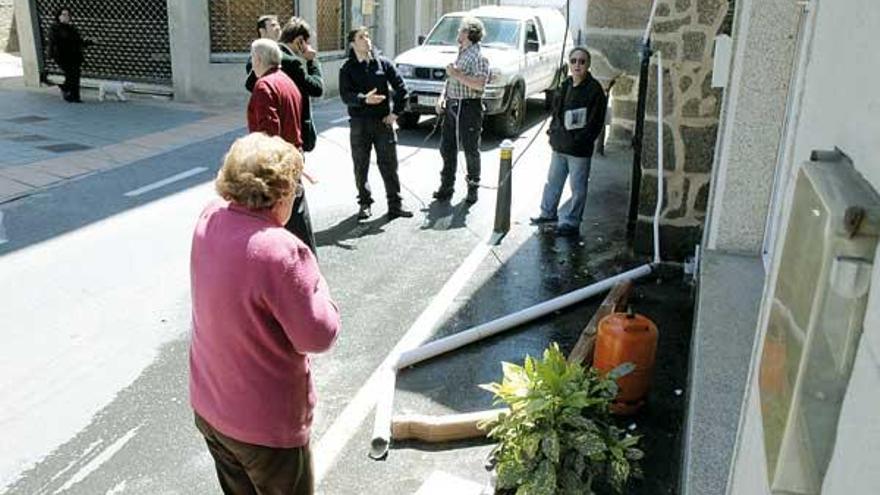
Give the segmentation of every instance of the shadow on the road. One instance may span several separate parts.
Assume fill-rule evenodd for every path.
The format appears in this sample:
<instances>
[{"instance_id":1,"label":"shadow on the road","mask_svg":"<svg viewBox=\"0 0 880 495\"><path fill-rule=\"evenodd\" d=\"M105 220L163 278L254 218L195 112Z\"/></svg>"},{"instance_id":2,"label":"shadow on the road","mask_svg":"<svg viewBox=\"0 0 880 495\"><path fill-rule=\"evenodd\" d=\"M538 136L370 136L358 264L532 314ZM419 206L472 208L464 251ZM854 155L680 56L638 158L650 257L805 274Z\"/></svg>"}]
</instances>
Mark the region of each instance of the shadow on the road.
<instances>
[{"instance_id":1,"label":"shadow on the road","mask_svg":"<svg viewBox=\"0 0 880 495\"><path fill-rule=\"evenodd\" d=\"M187 395L187 356L188 338L183 337L162 345L153 362L128 386L119 392L112 401L95 414L87 426L23 473L3 494L41 494L58 493L83 494L118 493L123 487L126 493L217 493L219 489L210 456L202 438L192 422L193 415Z\"/></svg>"},{"instance_id":2,"label":"shadow on the road","mask_svg":"<svg viewBox=\"0 0 880 495\"><path fill-rule=\"evenodd\" d=\"M117 215L146 206L187 190L212 182L222 163L222 158L233 141L246 133L242 128L113 169L85 175L60 186L38 191L33 194L0 205L0 210L6 213L4 222L9 241L0 246L0 256L46 241ZM138 195L128 196L124 193L169 177L190 167L203 166L204 171ZM205 202L214 198L212 194L205 198Z\"/></svg>"},{"instance_id":3,"label":"shadow on the road","mask_svg":"<svg viewBox=\"0 0 880 495\"><path fill-rule=\"evenodd\" d=\"M353 250L358 249L353 245L344 241L370 236L377 235L386 231L382 228L392 220L386 215L379 216L370 221L364 222L358 220L356 213L329 228L315 233L316 242L317 246L333 246L341 248L345 250Z\"/></svg>"},{"instance_id":4,"label":"shadow on the road","mask_svg":"<svg viewBox=\"0 0 880 495\"><path fill-rule=\"evenodd\" d=\"M472 205L462 199L458 204L454 205L449 201L440 201L434 200L425 208L421 210L425 214L425 218L420 228L422 230L451 230L467 227L466 219L470 211Z\"/></svg>"}]
</instances>

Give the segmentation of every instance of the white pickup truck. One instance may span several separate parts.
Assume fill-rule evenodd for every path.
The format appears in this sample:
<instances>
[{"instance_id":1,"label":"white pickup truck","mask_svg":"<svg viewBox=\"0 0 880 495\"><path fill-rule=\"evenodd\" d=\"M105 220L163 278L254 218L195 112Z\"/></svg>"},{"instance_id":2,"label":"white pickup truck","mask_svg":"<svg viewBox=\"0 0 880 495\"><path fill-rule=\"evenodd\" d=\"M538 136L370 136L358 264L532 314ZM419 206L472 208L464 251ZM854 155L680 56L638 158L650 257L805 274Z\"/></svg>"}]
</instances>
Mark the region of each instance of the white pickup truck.
<instances>
[{"instance_id":1,"label":"white pickup truck","mask_svg":"<svg viewBox=\"0 0 880 495\"><path fill-rule=\"evenodd\" d=\"M445 67L455 61L458 52L457 33L462 19L467 16L476 17L484 23L486 32L481 43L482 52L489 62L491 75L484 92L485 114L493 119L496 132L506 138L518 135L524 122L526 98L553 89L567 70L563 49L572 47L567 31L565 19L557 9L499 6L485 6L470 11L449 13L440 18L421 45L402 53L394 59L410 93L405 113L397 120L402 128L414 128L422 114L435 114L434 107L445 83L446 76Z\"/></svg>"}]
</instances>

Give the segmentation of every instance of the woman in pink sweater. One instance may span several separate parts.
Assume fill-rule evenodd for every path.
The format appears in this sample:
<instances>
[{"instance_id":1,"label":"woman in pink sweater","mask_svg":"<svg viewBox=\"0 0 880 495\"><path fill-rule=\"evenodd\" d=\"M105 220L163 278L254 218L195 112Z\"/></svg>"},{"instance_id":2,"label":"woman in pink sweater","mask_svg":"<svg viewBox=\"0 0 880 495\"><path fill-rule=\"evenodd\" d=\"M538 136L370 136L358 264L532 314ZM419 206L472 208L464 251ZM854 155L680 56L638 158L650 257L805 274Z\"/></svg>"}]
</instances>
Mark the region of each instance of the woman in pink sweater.
<instances>
[{"instance_id":1,"label":"woman in pink sweater","mask_svg":"<svg viewBox=\"0 0 880 495\"><path fill-rule=\"evenodd\" d=\"M310 374L309 353L325 352L333 345L340 327L339 313L309 248L285 229L302 169L302 157L294 146L277 137L256 133L238 139L227 153L214 185L221 198L208 205L200 216L192 239L191 264L192 318L193 330L190 351L190 398L197 426L206 439L224 493L309 494L313 492L312 464L309 449L309 435L316 398Z\"/></svg>"}]
</instances>

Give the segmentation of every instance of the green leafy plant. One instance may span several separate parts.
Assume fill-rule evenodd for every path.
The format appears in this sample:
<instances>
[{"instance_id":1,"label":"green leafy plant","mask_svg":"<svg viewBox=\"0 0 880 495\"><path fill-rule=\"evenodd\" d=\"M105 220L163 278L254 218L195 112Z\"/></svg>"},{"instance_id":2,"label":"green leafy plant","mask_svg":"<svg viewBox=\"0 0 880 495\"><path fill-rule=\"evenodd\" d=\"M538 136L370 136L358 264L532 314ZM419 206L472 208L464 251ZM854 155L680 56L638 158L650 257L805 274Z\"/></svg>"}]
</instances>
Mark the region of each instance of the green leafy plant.
<instances>
[{"instance_id":1,"label":"green leafy plant","mask_svg":"<svg viewBox=\"0 0 880 495\"><path fill-rule=\"evenodd\" d=\"M604 480L616 493L621 493L631 475L640 475L637 461L644 456L636 446L640 437L628 435L611 423L610 405L618 390L615 379L631 371L633 367L628 363L617 368L604 377L595 369L568 363L555 343L544 351L542 361L527 356L523 366L502 362L503 378L501 383L493 383L480 386L495 395L495 403L508 405L509 413L503 414L496 423L490 425L489 437L499 441L492 454L497 476L497 487L502 490L515 490L516 495L567 494L593 494L593 481Z\"/></svg>"}]
</instances>

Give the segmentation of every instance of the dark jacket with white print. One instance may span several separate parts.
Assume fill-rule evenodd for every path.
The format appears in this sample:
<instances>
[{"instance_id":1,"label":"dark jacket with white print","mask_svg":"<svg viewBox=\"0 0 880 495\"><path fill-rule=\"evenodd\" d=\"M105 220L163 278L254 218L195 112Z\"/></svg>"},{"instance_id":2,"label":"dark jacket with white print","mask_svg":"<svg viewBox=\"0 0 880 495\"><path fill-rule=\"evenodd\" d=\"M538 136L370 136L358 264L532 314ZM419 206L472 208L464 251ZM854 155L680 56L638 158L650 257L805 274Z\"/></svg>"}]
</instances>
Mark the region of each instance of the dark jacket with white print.
<instances>
[{"instance_id":1,"label":"dark jacket with white print","mask_svg":"<svg viewBox=\"0 0 880 495\"><path fill-rule=\"evenodd\" d=\"M585 79L577 86L573 86L573 80L569 76L555 93L552 108L552 119L548 132L551 148L556 152L579 157L591 157L593 153L594 143L601 132L604 125L607 100L605 93L599 82L588 73ZM566 112L572 112L569 118L575 125L566 130Z\"/></svg>"}]
</instances>

